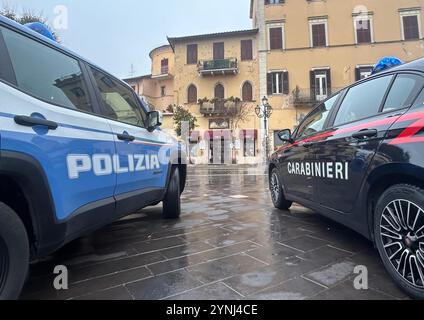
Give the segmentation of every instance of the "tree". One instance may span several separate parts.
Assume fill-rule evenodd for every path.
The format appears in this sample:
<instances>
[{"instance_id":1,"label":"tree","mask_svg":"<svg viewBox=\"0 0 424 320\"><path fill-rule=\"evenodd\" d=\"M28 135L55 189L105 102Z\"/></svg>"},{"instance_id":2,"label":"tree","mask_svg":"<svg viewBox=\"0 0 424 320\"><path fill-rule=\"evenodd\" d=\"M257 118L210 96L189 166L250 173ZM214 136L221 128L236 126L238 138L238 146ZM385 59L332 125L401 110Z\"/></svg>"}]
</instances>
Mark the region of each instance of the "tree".
<instances>
[{"instance_id":1,"label":"tree","mask_svg":"<svg viewBox=\"0 0 424 320\"><path fill-rule=\"evenodd\" d=\"M190 131L194 130L197 126L197 118L193 115L190 112L190 111L180 106L174 106L174 114L173 118L175 126L176 126L175 131L178 137L182 135L182 126L183 122L187 122L189 126Z\"/></svg>"},{"instance_id":2,"label":"tree","mask_svg":"<svg viewBox=\"0 0 424 320\"><path fill-rule=\"evenodd\" d=\"M43 16L42 12L38 13L32 10L28 10L28 9L23 10L21 14L19 14L16 8L13 8L7 5L4 5L2 9L0 9L0 15L2 15L23 25L34 22L40 22L46 25L49 30L54 36L59 43L60 41L58 35L49 27L47 23L47 19Z\"/></svg>"}]
</instances>

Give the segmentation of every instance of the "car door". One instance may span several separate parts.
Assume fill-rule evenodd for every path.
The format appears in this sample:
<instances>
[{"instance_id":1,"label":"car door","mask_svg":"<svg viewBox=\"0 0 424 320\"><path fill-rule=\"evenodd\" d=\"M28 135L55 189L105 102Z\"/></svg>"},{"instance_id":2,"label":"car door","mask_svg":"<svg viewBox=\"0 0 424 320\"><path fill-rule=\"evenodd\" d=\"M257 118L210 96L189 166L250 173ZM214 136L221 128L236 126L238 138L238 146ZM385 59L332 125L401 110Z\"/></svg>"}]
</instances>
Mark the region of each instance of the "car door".
<instances>
[{"instance_id":1,"label":"car door","mask_svg":"<svg viewBox=\"0 0 424 320\"><path fill-rule=\"evenodd\" d=\"M315 153L312 142L318 139L324 129L329 115L339 96L337 94L314 109L303 121L298 128L294 135L294 143L284 148L281 154L279 161L281 163L280 172L283 172L283 179L286 192L291 196L298 197L305 200L318 201L315 196L315 192L314 181L312 171L314 169Z\"/></svg>"},{"instance_id":2,"label":"car door","mask_svg":"<svg viewBox=\"0 0 424 320\"><path fill-rule=\"evenodd\" d=\"M113 77L93 67L90 67L92 80L96 84L98 94L104 114L108 119L114 135L117 153L114 157L114 166L117 173L117 186L115 192L115 196L120 198L133 195L141 199L138 195L144 193L148 193L165 187L168 170L168 164L160 156L162 152L166 152L167 144L164 135L161 131L157 130L150 132L146 129L146 112L141 105L139 100L131 89ZM161 150L165 147L165 151Z\"/></svg>"},{"instance_id":3,"label":"car door","mask_svg":"<svg viewBox=\"0 0 424 320\"><path fill-rule=\"evenodd\" d=\"M346 90L344 97L337 111L333 116L328 134L322 137L314 146L316 152L317 162L326 168L316 180L320 203L324 206L345 213L351 212L357 198L369 166L373 159L380 144L385 137L388 130L396 121L411 105L422 88L422 78L414 74L401 74L397 75L391 74L365 81Z\"/></svg>"},{"instance_id":4,"label":"car door","mask_svg":"<svg viewBox=\"0 0 424 320\"><path fill-rule=\"evenodd\" d=\"M92 158L97 154L111 155L115 153L115 144L108 121L96 115L98 107L82 64L79 60L36 39L7 28L0 26L0 49L3 60L7 55L7 63L13 67L13 78L2 78L0 84L0 99L1 103L0 126L2 131L1 140L2 152L7 151L25 154L40 164L48 181L56 212L56 218L60 221L67 219L74 214L89 211L84 209L88 204L91 209L95 209L97 205L104 207L102 211L104 218L113 213L114 203L113 195L116 183L116 176L111 170L102 175L96 174L93 170Z\"/></svg>"}]
</instances>

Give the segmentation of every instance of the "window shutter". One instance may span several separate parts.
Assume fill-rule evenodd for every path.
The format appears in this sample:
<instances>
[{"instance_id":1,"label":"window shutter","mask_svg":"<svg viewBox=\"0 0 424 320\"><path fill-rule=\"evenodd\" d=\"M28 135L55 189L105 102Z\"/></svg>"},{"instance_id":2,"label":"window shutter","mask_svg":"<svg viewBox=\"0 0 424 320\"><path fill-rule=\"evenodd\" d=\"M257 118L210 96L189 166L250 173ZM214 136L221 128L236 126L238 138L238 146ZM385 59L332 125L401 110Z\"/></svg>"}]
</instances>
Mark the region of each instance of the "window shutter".
<instances>
[{"instance_id":1,"label":"window shutter","mask_svg":"<svg viewBox=\"0 0 424 320\"><path fill-rule=\"evenodd\" d=\"M315 101L316 97L315 92L315 73L312 69L310 72L310 93L311 101Z\"/></svg>"},{"instance_id":2,"label":"window shutter","mask_svg":"<svg viewBox=\"0 0 424 320\"><path fill-rule=\"evenodd\" d=\"M358 81L360 80L360 76L361 70L358 66L355 70L355 80Z\"/></svg>"},{"instance_id":3,"label":"window shutter","mask_svg":"<svg viewBox=\"0 0 424 320\"><path fill-rule=\"evenodd\" d=\"M330 96L332 95L332 90L331 75L331 71L329 68L327 71L326 69L327 85L327 95Z\"/></svg>"},{"instance_id":4,"label":"window shutter","mask_svg":"<svg viewBox=\"0 0 424 320\"><path fill-rule=\"evenodd\" d=\"M325 24L313 24L312 27L313 47L327 46L326 45L326 32Z\"/></svg>"},{"instance_id":5,"label":"window shutter","mask_svg":"<svg viewBox=\"0 0 424 320\"><path fill-rule=\"evenodd\" d=\"M220 60L224 59L225 53L224 42L220 42L218 43L214 43L213 46L213 54L214 60Z\"/></svg>"},{"instance_id":6,"label":"window shutter","mask_svg":"<svg viewBox=\"0 0 424 320\"><path fill-rule=\"evenodd\" d=\"M188 89L188 103L193 104L197 103L197 89L195 85L190 85Z\"/></svg>"},{"instance_id":7,"label":"window shutter","mask_svg":"<svg viewBox=\"0 0 424 320\"><path fill-rule=\"evenodd\" d=\"M405 16L404 18L403 16L404 34L405 40L419 39L419 31L418 20L417 16Z\"/></svg>"},{"instance_id":8,"label":"window shutter","mask_svg":"<svg viewBox=\"0 0 424 320\"><path fill-rule=\"evenodd\" d=\"M252 86L249 82L245 82L243 85L242 90L242 100L245 101L252 101L253 99L253 90Z\"/></svg>"},{"instance_id":9,"label":"window shutter","mask_svg":"<svg viewBox=\"0 0 424 320\"><path fill-rule=\"evenodd\" d=\"M282 28L280 27L276 28L270 28L269 30L270 44L270 48L271 50L278 49L282 49Z\"/></svg>"},{"instance_id":10,"label":"window shutter","mask_svg":"<svg viewBox=\"0 0 424 320\"><path fill-rule=\"evenodd\" d=\"M267 76L267 93L268 95L272 95L273 93L272 89L273 75L272 73L268 73Z\"/></svg>"},{"instance_id":11,"label":"window shutter","mask_svg":"<svg viewBox=\"0 0 424 320\"><path fill-rule=\"evenodd\" d=\"M284 71L282 77L283 75L283 94L289 94L289 76L287 71Z\"/></svg>"},{"instance_id":12,"label":"window shutter","mask_svg":"<svg viewBox=\"0 0 424 320\"><path fill-rule=\"evenodd\" d=\"M241 43L241 60L252 60L253 58L253 44L252 40L242 40Z\"/></svg>"},{"instance_id":13,"label":"window shutter","mask_svg":"<svg viewBox=\"0 0 424 320\"><path fill-rule=\"evenodd\" d=\"M187 64L197 64L198 60L198 48L197 44L190 44L192 45L187 45Z\"/></svg>"}]
</instances>

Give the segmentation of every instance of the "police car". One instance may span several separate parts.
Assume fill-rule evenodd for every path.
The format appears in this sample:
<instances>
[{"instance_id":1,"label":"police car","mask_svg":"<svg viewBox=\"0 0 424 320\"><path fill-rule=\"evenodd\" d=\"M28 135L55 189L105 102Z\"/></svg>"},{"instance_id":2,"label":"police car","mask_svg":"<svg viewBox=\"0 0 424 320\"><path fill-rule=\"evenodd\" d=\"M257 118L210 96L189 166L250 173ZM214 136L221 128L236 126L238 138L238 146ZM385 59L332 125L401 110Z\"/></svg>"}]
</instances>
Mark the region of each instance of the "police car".
<instances>
[{"instance_id":1,"label":"police car","mask_svg":"<svg viewBox=\"0 0 424 320\"><path fill-rule=\"evenodd\" d=\"M290 209L292 202L297 202L355 230L374 242L387 270L398 285L414 298L424 298L424 89L424 58L376 74L337 93L316 107L303 121L293 133L289 130L284 130L278 134L285 143L272 155L269 170L271 196L275 207L284 210Z\"/></svg>"},{"instance_id":2,"label":"police car","mask_svg":"<svg viewBox=\"0 0 424 320\"><path fill-rule=\"evenodd\" d=\"M181 146L177 141L160 130L161 118L157 111L148 111L132 89L100 68L76 55L55 42L27 28L0 16L0 300L17 298L25 280L30 260L49 254L70 241L145 207L163 202L163 214L165 218L178 218L180 214L180 196L185 187L186 173L185 156Z\"/></svg>"}]
</instances>

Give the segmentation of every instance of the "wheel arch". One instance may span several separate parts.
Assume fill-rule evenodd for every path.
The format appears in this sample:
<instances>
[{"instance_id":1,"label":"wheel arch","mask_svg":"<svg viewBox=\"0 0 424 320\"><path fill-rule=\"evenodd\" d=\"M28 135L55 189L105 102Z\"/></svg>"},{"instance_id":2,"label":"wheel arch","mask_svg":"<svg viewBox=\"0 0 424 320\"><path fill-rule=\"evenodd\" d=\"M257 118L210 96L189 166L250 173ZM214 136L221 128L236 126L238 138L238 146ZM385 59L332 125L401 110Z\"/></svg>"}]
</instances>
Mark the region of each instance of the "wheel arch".
<instances>
[{"instance_id":1,"label":"wheel arch","mask_svg":"<svg viewBox=\"0 0 424 320\"><path fill-rule=\"evenodd\" d=\"M424 189L424 169L418 166L411 164L386 164L372 171L367 181L368 185L366 203L367 217L369 232L373 241L374 241L374 221L375 207L382 194L389 188L395 185L402 184L407 184L416 186Z\"/></svg>"},{"instance_id":2,"label":"wheel arch","mask_svg":"<svg viewBox=\"0 0 424 320\"><path fill-rule=\"evenodd\" d=\"M55 232L52 231L55 224L55 211L49 185L44 171L38 161L29 155L11 151L1 151L0 156L0 185L4 185L11 182L13 190L18 193L11 198L4 197L4 202L9 206L16 211L27 229L30 238L33 255L37 255L39 248L45 245L55 236ZM16 203L20 198L24 202Z\"/></svg>"}]
</instances>

